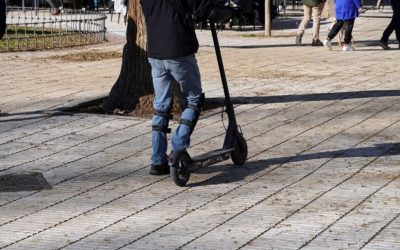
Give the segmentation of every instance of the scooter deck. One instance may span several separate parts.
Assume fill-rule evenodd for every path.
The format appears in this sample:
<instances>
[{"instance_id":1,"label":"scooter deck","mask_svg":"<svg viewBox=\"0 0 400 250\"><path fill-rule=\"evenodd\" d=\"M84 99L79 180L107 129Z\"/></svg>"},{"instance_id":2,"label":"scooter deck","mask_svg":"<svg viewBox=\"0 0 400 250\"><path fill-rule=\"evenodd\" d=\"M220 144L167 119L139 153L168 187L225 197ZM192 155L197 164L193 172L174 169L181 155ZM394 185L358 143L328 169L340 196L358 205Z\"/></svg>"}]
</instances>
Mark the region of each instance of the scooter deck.
<instances>
[{"instance_id":1,"label":"scooter deck","mask_svg":"<svg viewBox=\"0 0 400 250\"><path fill-rule=\"evenodd\" d=\"M194 171L196 169L209 166L226 160L230 158L230 154L234 149L235 148L230 148L228 149L220 149L205 153L201 155L192 158L192 162L190 171Z\"/></svg>"}]
</instances>

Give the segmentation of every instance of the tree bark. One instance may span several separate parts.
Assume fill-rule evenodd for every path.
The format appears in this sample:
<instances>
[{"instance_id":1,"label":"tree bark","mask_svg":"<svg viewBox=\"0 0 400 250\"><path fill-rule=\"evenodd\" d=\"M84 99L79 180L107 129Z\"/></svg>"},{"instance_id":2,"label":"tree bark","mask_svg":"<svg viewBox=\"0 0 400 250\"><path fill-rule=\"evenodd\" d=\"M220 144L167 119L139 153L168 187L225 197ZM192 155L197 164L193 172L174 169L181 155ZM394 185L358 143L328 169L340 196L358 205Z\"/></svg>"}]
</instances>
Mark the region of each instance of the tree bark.
<instances>
[{"instance_id":1,"label":"tree bark","mask_svg":"<svg viewBox=\"0 0 400 250\"><path fill-rule=\"evenodd\" d=\"M108 97L103 105L103 110L108 113L141 114L151 112L152 107L153 91L151 77L151 71L150 66L147 60L146 49L146 27L139 0L131 0L129 2L126 38L126 43L123 49L122 64L120 74L117 80L112 88Z\"/></svg>"},{"instance_id":2,"label":"tree bark","mask_svg":"<svg viewBox=\"0 0 400 250\"><path fill-rule=\"evenodd\" d=\"M265 3L265 36L270 37L271 37L271 19L272 21L271 12L271 1L273 0L266 0Z\"/></svg>"}]
</instances>

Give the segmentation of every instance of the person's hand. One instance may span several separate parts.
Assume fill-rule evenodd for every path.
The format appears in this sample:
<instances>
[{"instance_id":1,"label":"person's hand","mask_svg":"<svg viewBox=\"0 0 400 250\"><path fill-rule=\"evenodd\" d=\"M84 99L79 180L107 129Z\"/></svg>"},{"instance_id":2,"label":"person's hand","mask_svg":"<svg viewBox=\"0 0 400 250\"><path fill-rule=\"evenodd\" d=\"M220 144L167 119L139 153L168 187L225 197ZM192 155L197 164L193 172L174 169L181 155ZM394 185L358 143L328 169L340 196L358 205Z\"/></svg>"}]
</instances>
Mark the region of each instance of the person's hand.
<instances>
[{"instance_id":1,"label":"person's hand","mask_svg":"<svg viewBox=\"0 0 400 250\"><path fill-rule=\"evenodd\" d=\"M233 12L231 8L222 6L218 6L220 7L215 7L212 9L211 10L208 16L208 18L210 21L219 22L227 21L233 17Z\"/></svg>"}]
</instances>

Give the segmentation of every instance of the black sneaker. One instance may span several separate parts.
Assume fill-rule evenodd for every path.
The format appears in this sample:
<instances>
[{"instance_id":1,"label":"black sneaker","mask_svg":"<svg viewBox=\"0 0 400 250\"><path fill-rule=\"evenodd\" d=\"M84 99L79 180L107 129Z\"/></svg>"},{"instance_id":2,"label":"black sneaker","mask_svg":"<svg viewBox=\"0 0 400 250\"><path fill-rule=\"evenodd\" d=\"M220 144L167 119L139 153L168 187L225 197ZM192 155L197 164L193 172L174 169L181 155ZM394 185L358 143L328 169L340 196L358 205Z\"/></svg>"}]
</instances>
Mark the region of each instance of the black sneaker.
<instances>
[{"instance_id":1,"label":"black sneaker","mask_svg":"<svg viewBox=\"0 0 400 250\"><path fill-rule=\"evenodd\" d=\"M295 41L296 45L301 46L302 38L303 35L301 34L297 34L296 37Z\"/></svg>"},{"instance_id":2,"label":"black sneaker","mask_svg":"<svg viewBox=\"0 0 400 250\"><path fill-rule=\"evenodd\" d=\"M385 50L389 50L392 48L389 47L387 42L385 41L380 40L379 45Z\"/></svg>"},{"instance_id":3,"label":"black sneaker","mask_svg":"<svg viewBox=\"0 0 400 250\"><path fill-rule=\"evenodd\" d=\"M152 175L166 175L170 173L170 168L168 164L166 162L165 164L159 165L153 165L152 163L150 173Z\"/></svg>"},{"instance_id":4,"label":"black sneaker","mask_svg":"<svg viewBox=\"0 0 400 250\"><path fill-rule=\"evenodd\" d=\"M323 43L318 39L313 39L312 42L312 44L310 45L315 46L323 46Z\"/></svg>"}]
</instances>

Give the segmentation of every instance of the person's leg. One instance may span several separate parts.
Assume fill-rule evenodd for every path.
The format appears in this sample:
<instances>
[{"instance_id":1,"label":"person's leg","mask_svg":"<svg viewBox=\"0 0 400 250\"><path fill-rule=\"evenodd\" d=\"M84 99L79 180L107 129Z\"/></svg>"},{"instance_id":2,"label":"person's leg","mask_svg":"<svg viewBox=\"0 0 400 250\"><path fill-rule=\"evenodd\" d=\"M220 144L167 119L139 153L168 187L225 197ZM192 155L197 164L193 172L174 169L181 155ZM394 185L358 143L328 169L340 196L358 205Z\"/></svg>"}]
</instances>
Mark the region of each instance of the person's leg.
<instances>
[{"instance_id":1,"label":"person's leg","mask_svg":"<svg viewBox=\"0 0 400 250\"><path fill-rule=\"evenodd\" d=\"M348 45L349 44L350 44L352 37L352 32L354 25L355 19L353 18L354 19L346 20L345 23L346 23L345 28L346 26L345 30L344 39L344 43Z\"/></svg>"},{"instance_id":2,"label":"person's leg","mask_svg":"<svg viewBox=\"0 0 400 250\"><path fill-rule=\"evenodd\" d=\"M344 21L342 20L336 20L336 21L332 27L329 33L328 34L327 39L324 40L323 45L329 49L331 50L332 49L331 40L338 34L342 27L344 23Z\"/></svg>"},{"instance_id":3,"label":"person's leg","mask_svg":"<svg viewBox=\"0 0 400 250\"><path fill-rule=\"evenodd\" d=\"M60 1L58 0L46 0L48 4L49 4L51 8L51 12L53 15L57 15L60 14L60 9L59 9L61 5Z\"/></svg>"},{"instance_id":4,"label":"person's leg","mask_svg":"<svg viewBox=\"0 0 400 250\"><path fill-rule=\"evenodd\" d=\"M335 24L333 26L331 30L328 34L328 39L331 40L337 35L344 24L344 21L342 20L337 20Z\"/></svg>"},{"instance_id":5,"label":"person's leg","mask_svg":"<svg viewBox=\"0 0 400 250\"><path fill-rule=\"evenodd\" d=\"M400 1L396 0L392 0L393 16L394 22L394 26L396 37L397 40L399 44L399 49L400 47Z\"/></svg>"},{"instance_id":6,"label":"person's leg","mask_svg":"<svg viewBox=\"0 0 400 250\"><path fill-rule=\"evenodd\" d=\"M339 47L343 48L344 44L344 35L345 31L347 28L347 22L344 22L344 23L341 29L338 34L338 39Z\"/></svg>"},{"instance_id":7,"label":"person's leg","mask_svg":"<svg viewBox=\"0 0 400 250\"><path fill-rule=\"evenodd\" d=\"M342 48L343 51L352 51L355 49L350 45L352 38L352 32L354 25L355 18L348 20L345 21L343 26L344 32L344 40Z\"/></svg>"},{"instance_id":8,"label":"person's leg","mask_svg":"<svg viewBox=\"0 0 400 250\"><path fill-rule=\"evenodd\" d=\"M151 161L152 165L165 165L168 163L167 154L167 147L168 145L166 133L168 133L168 125L170 117L170 113L172 110L172 100L173 100L171 84L173 79L169 72L165 69L163 60L160 60L149 58L149 61L151 65L151 71L153 80L154 94L154 114L152 120L152 145L153 153L152 151Z\"/></svg>"},{"instance_id":9,"label":"person's leg","mask_svg":"<svg viewBox=\"0 0 400 250\"><path fill-rule=\"evenodd\" d=\"M172 139L172 151L187 149L190 145L190 136L196 124L200 114L202 103L202 91L200 73L195 56L191 55L173 60L168 60L168 68L175 79L180 85L182 93L182 100L184 108L182 112L180 124L174 133Z\"/></svg>"},{"instance_id":10,"label":"person's leg","mask_svg":"<svg viewBox=\"0 0 400 250\"><path fill-rule=\"evenodd\" d=\"M302 37L308 24L310 20L312 11L312 7L309 7L305 5L303 5L303 8L304 16L299 26L296 37L296 41L295 41L297 45L301 45L301 43Z\"/></svg>"},{"instance_id":11,"label":"person's leg","mask_svg":"<svg viewBox=\"0 0 400 250\"><path fill-rule=\"evenodd\" d=\"M394 14L391 20L391 21L387 27L384 31L380 40L380 41L385 42L387 43L391 34L395 29L395 19Z\"/></svg>"},{"instance_id":12,"label":"person's leg","mask_svg":"<svg viewBox=\"0 0 400 250\"><path fill-rule=\"evenodd\" d=\"M320 24L321 14L323 10L325 3L326 2L321 2L318 6L314 7L313 7L312 11L313 15L313 40L319 40Z\"/></svg>"},{"instance_id":13,"label":"person's leg","mask_svg":"<svg viewBox=\"0 0 400 250\"><path fill-rule=\"evenodd\" d=\"M388 25L384 31L380 40L379 44L382 48L386 50L390 49L390 47L388 45L388 41L390 36L395 29L396 27L396 10L395 12L397 0L393 0L395 1L391 1L391 5L393 10L393 15L391 21ZM397 12L398 14L398 11ZM397 34L396 35L397 37Z\"/></svg>"}]
</instances>

